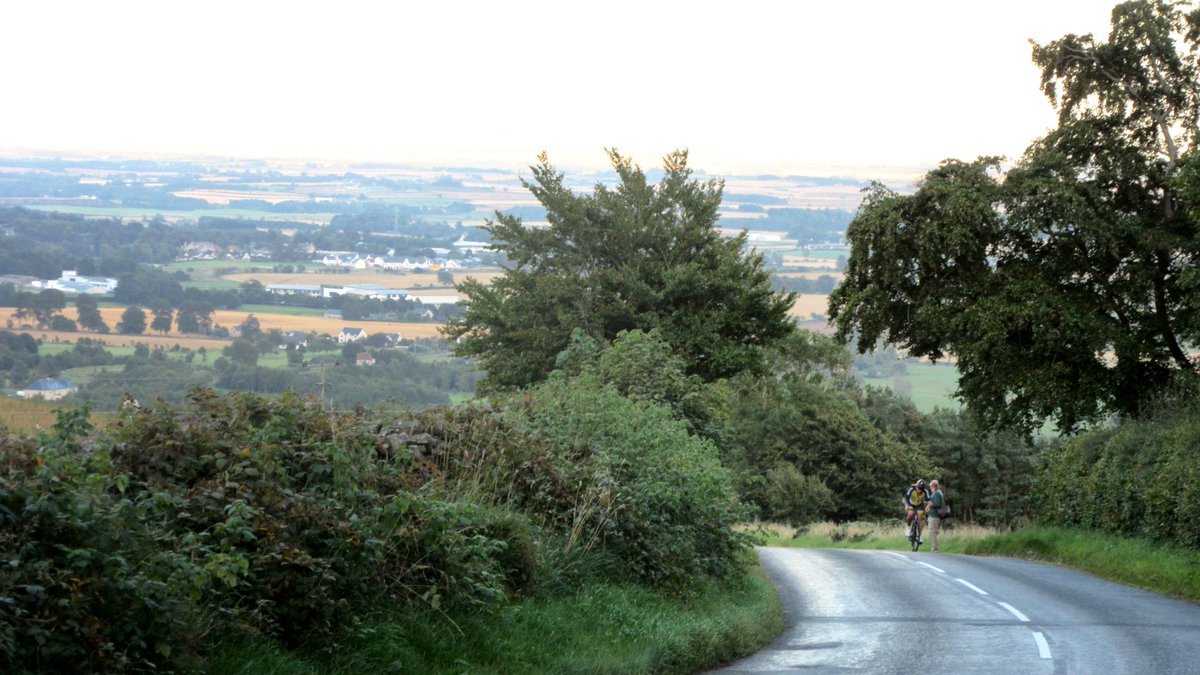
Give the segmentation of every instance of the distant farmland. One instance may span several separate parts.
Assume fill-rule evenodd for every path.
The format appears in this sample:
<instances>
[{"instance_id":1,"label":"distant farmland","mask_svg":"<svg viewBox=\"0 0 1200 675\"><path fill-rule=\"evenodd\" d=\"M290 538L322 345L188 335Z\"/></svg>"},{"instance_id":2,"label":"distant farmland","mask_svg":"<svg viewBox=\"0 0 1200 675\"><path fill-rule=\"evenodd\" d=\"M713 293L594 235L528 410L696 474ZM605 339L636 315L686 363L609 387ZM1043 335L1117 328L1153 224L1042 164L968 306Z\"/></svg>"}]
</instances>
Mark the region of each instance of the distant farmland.
<instances>
[{"instance_id":1,"label":"distant farmland","mask_svg":"<svg viewBox=\"0 0 1200 675\"><path fill-rule=\"evenodd\" d=\"M264 331L275 329L282 331L314 332L335 337L346 326L360 327L369 334L386 333L398 333L405 339L439 337L440 324L366 321L349 321L320 317L277 314L231 310L217 310L212 315L213 325L231 328L242 323L252 313ZM176 344L193 349L204 346L208 349L219 349L227 345L229 341L181 334L173 329L165 335L152 331L139 335L120 335L115 333L115 328L125 310L119 307L104 307L99 310L113 332L104 334L82 331L75 333L59 333L22 325L23 321L12 318L15 308L0 308L0 322L7 324L11 319L14 332L28 332L35 337L45 336L47 340L73 341L83 337L100 340L115 346L129 346L139 343L169 347ZM68 319L77 320L75 307L69 307L61 313ZM153 317L147 310L147 323Z\"/></svg>"},{"instance_id":2,"label":"distant farmland","mask_svg":"<svg viewBox=\"0 0 1200 675\"><path fill-rule=\"evenodd\" d=\"M255 272L241 272L221 276L225 280L240 283L255 280L266 286L273 285L301 285L305 286L330 285L377 285L389 289L440 288L451 289L437 280L437 275L433 273L418 273L402 274L368 270L356 270L342 273L328 271L295 273ZM489 284L497 277L502 276L501 272L493 270L467 272L451 271L456 281L460 281L470 277L478 280L485 284Z\"/></svg>"}]
</instances>

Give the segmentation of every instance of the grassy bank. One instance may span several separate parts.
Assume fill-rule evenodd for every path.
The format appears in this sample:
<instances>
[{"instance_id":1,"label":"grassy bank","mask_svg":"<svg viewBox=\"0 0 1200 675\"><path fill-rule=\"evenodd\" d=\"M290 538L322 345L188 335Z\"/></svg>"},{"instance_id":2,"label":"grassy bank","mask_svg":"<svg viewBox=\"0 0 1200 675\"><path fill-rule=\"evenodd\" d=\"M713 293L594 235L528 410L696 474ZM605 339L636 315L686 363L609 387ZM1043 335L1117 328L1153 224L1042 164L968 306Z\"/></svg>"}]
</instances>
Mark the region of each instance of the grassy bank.
<instances>
[{"instance_id":1,"label":"grassy bank","mask_svg":"<svg viewBox=\"0 0 1200 675\"><path fill-rule=\"evenodd\" d=\"M336 655L289 653L271 643L251 642L222 648L208 670L214 673L273 675L380 672L469 673L689 673L709 668L757 650L782 631L781 610L773 588L757 567L743 579L726 585L710 585L684 598L656 594L641 586L590 584L567 596L528 599L484 612L461 614L382 614L372 617Z\"/></svg>"},{"instance_id":2,"label":"grassy bank","mask_svg":"<svg viewBox=\"0 0 1200 675\"><path fill-rule=\"evenodd\" d=\"M950 520L939 535L939 548L946 553L1010 556L1050 563L1084 571L1108 580L1193 601L1200 602L1200 552L1137 539L1125 538L1094 532L1055 527L1025 527L1009 533ZM902 535L902 524L897 520L885 523L816 524L799 529L777 524L759 525L752 528L764 545L792 547L876 549L908 551L910 546Z\"/></svg>"},{"instance_id":3,"label":"grassy bank","mask_svg":"<svg viewBox=\"0 0 1200 675\"><path fill-rule=\"evenodd\" d=\"M999 534L972 542L963 548L965 553L977 555L1003 555L1042 561L1082 570L1105 579L1193 601L1200 602L1200 552L1173 547L1144 540L1124 538L1100 533L1053 527L1028 527L1009 533Z\"/></svg>"}]
</instances>

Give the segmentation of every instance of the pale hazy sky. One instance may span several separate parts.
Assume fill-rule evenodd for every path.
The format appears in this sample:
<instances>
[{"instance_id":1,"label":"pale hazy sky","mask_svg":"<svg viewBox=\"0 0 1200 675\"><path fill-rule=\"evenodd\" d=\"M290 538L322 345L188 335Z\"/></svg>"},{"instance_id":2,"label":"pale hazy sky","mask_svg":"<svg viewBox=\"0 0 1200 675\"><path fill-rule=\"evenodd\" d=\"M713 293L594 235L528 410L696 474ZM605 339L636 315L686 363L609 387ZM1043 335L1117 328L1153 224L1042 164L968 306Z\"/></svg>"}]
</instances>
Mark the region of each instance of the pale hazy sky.
<instances>
[{"instance_id":1,"label":"pale hazy sky","mask_svg":"<svg viewBox=\"0 0 1200 675\"><path fill-rule=\"evenodd\" d=\"M673 148L689 148L692 166L711 171L883 173L891 167L929 167L945 157L969 159L982 154L1016 155L1054 123L1053 112L1039 90L1028 39L1046 42L1069 32L1106 35L1113 0L1007 0L719 2L591 1L262 2L254 0L56 2L3 2L0 14L4 101L0 105L0 150L97 151L116 153L198 153L252 157L486 164L521 170L544 148L558 165L604 165L603 148L614 146L648 167Z\"/></svg>"}]
</instances>

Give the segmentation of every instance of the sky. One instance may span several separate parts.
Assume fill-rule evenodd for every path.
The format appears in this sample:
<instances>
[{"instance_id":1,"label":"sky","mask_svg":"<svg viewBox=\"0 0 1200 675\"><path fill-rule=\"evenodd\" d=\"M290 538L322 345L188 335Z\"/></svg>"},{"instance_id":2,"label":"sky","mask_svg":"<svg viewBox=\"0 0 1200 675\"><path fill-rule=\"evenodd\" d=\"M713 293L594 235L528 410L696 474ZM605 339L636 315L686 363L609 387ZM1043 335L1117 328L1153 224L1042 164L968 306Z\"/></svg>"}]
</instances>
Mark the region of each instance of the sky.
<instances>
[{"instance_id":1,"label":"sky","mask_svg":"<svg viewBox=\"0 0 1200 675\"><path fill-rule=\"evenodd\" d=\"M972 159L980 155L1019 156L1028 143L1054 125L1054 111L1039 89L1039 73L1030 60L1030 39L1045 43L1068 33L1106 35L1113 0L755 1L506 1L274 2L262 0L75 1L3 2L0 14L4 101L0 105L0 151L6 154L213 155L252 158L485 166L524 170L543 149L558 166L604 167L610 146L650 167L673 148L689 149L691 166L711 172L796 173L874 178L927 170L946 158Z\"/></svg>"}]
</instances>

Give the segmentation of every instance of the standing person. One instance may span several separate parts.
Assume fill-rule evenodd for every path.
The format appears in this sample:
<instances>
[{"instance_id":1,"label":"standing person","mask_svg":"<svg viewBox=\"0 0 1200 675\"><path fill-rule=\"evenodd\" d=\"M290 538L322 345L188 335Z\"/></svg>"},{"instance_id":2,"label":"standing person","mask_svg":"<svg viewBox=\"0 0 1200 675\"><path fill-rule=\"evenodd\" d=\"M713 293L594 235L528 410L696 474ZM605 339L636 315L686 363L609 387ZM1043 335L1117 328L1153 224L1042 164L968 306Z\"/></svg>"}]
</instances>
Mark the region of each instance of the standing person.
<instances>
[{"instance_id":1,"label":"standing person","mask_svg":"<svg viewBox=\"0 0 1200 675\"><path fill-rule=\"evenodd\" d=\"M929 486L932 493L929 498L927 506L928 520L928 530L932 552L938 552L938 534L943 511L946 505L945 498L943 493L940 488L939 481L935 479L930 481Z\"/></svg>"}]
</instances>

